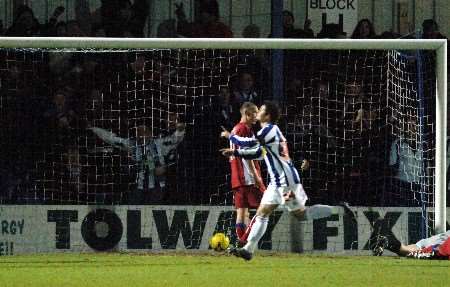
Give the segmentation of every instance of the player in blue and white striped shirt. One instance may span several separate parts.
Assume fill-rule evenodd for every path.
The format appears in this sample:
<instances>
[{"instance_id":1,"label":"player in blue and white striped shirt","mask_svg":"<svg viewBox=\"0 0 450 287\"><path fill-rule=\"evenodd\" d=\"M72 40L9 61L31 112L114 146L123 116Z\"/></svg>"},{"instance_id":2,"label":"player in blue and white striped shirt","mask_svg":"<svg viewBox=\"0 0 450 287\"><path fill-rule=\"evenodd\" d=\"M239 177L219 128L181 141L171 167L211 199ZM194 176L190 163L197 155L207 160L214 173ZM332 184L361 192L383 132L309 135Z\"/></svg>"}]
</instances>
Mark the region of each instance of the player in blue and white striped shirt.
<instances>
[{"instance_id":1,"label":"player in blue and white striped shirt","mask_svg":"<svg viewBox=\"0 0 450 287\"><path fill-rule=\"evenodd\" d=\"M243 248L233 249L230 252L247 260L251 259L259 241L266 231L270 214L281 204L285 204L288 210L300 219L315 219L324 218L338 212L336 207L324 205L316 205L306 208L305 204L308 198L304 190L300 180L300 176L292 161L289 157L286 140L279 128L275 123L279 117L279 111L277 105L271 102L266 102L259 110L257 117L261 124L262 128L257 134L256 138L245 138L234 135L227 131L223 131L221 136L229 138L232 143L241 147L240 149L221 149L224 156L237 156L249 159L264 159L267 166L270 177L270 182L264 194L256 214L249 226L250 230L247 243ZM349 211L347 206L344 206L345 212ZM307 164L304 160L302 168Z\"/></svg>"},{"instance_id":2,"label":"player in blue and white striped shirt","mask_svg":"<svg viewBox=\"0 0 450 287\"><path fill-rule=\"evenodd\" d=\"M183 140L185 133L185 123L177 123L175 132L168 136L157 138L153 138L151 129L143 125L136 128L136 138L122 138L110 131L96 127L89 128L95 134L104 141L116 148L129 152L131 158L137 165L137 176L136 181L137 187L137 191L130 194L129 204L143 204L142 200L144 191L148 192L153 191L154 194L157 189L163 189L166 184L164 176L168 167L174 160L176 148Z\"/></svg>"}]
</instances>

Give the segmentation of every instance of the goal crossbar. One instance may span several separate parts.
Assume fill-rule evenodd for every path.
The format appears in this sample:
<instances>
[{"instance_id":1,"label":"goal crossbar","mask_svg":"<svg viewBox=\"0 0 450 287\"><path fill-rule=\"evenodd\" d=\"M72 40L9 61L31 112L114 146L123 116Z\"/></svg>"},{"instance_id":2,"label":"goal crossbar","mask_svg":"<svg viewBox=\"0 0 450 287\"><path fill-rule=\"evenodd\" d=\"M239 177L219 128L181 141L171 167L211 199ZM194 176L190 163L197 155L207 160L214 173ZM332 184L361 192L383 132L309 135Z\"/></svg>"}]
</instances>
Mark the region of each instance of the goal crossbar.
<instances>
[{"instance_id":1,"label":"goal crossbar","mask_svg":"<svg viewBox=\"0 0 450 287\"><path fill-rule=\"evenodd\" d=\"M203 38L117 38L73 37L0 37L0 48L47 48L62 49L66 48L93 49L100 49L104 48L115 49L180 49L184 48L188 49L355 49L359 50L364 49L388 50L392 49L407 50L436 50L447 44L446 40L440 39L388 39L290 39L258 38L254 39L250 38L217 38L213 39Z\"/></svg>"},{"instance_id":2,"label":"goal crossbar","mask_svg":"<svg viewBox=\"0 0 450 287\"><path fill-rule=\"evenodd\" d=\"M444 232L446 228L446 170L447 116L447 40L443 39L310 39L275 39L271 38L265 39L236 38L230 39L218 38L214 39L202 38L102 38L82 37L78 38L66 37L0 37L0 48L13 49L88 49L128 49L249 49L293 49L312 50L316 49L343 50L351 49L356 50L436 50L436 56L436 141L435 162L436 166L435 179L435 232Z\"/></svg>"}]
</instances>

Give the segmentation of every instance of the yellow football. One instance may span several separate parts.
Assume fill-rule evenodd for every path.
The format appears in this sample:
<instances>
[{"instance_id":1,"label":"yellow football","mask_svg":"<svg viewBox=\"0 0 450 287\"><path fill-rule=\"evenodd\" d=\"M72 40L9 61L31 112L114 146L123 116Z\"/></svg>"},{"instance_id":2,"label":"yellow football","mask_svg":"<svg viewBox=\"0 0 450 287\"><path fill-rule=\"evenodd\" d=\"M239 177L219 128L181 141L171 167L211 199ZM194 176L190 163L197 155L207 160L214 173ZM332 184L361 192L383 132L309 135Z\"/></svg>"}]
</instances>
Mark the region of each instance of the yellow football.
<instances>
[{"instance_id":1,"label":"yellow football","mask_svg":"<svg viewBox=\"0 0 450 287\"><path fill-rule=\"evenodd\" d=\"M227 249L229 245L230 241L229 237L227 236L223 233L215 233L210 239L209 244L210 242L210 247L216 251L222 251Z\"/></svg>"}]
</instances>

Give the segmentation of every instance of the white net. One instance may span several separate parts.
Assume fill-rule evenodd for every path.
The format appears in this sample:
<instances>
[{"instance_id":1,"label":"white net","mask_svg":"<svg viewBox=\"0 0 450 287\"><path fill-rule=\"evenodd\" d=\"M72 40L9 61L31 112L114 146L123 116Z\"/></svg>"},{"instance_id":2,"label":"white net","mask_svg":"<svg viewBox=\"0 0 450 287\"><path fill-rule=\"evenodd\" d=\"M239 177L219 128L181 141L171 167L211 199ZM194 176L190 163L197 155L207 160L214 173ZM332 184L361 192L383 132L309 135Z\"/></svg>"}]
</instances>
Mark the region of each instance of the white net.
<instances>
[{"instance_id":1,"label":"white net","mask_svg":"<svg viewBox=\"0 0 450 287\"><path fill-rule=\"evenodd\" d=\"M72 51L32 50L0 50L1 94L1 180L0 201L4 208L12 204L79 205L77 214L49 212L46 219L62 228L71 222L91 248L102 250L112 248L116 239L112 234L122 233L125 227L115 225L116 216L127 221L127 238L119 242L120 249L171 249L182 246L193 249L208 248L207 238L215 231L224 231L234 239L235 218L228 162L217 151L228 143L219 139L220 125L231 129L238 121L239 99L248 98L259 104L270 98L270 51L206 50ZM261 249L288 250L323 250L368 249L366 242L372 230L378 229L385 233L393 232L406 241L414 242L420 230L429 231L427 211L431 212L434 201L434 151L435 60L432 52L420 54L392 51L325 51L285 51L285 77L286 91L282 103L283 117L279 125L286 138L296 167L300 168L302 158L309 159L310 169L302 173L302 181L309 198L308 204L322 203L334 205L343 200L360 207L356 224L348 217L338 215L328 218L335 227L327 226L327 220L297 223L280 209L271 216L268 231L261 242ZM96 222L107 221L109 228L102 237ZM186 123L184 135L176 135L177 123ZM157 234L157 245L146 239L149 235ZM135 207L127 210L126 205L150 205L156 208ZM71 243L83 251L85 242ZM62 236L61 250L68 247ZM86 211L84 205L98 205ZM93 209L93 216L81 216ZM393 207L409 207L413 209L397 209Z\"/></svg>"}]
</instances>

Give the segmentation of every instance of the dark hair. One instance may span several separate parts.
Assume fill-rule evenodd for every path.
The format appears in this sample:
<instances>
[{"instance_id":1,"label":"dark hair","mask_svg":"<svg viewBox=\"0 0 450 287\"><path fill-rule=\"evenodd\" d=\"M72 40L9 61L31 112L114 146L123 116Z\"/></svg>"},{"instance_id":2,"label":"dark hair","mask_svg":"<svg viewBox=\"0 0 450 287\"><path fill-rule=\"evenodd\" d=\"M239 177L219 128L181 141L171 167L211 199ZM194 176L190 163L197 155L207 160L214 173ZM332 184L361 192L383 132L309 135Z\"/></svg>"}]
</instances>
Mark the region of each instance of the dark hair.
<instances>
[{"instance_id":1,"label":"dark hair","mask_svg":"<svg viewBox=\"0 0 450 287\"><path fill-rule=\"evenodd\" d=\"M203 0L201 3L200 7L200 11L203 12L205 12L218 18L220 17L219 14L219 5L217 1L215 0Z\"/></svg>"},{"instance_id":2,"label":"dark hair","mask_svg":"<svg viewBox=\"0 0 450 287\"><path fill-rule=\"evenodd\" d=\"M279 120L280 116L280 110L278 104L272 101L265 101L264 104L266 113L269 115L272 123L276 123Z\"/></svg>"},{"instance_id":3,"label":"dark hair","mask_svg":"<svg viewBox=\"0 0 450 287\"><path fill-rule=\"evenodd\" d=\"M293 13L291 11L287 10L283 10L282 15L285 16L289 16L294 20L295 20L294 17Z\"/></svg>"},{"instance_id":4,"label":"dark hair","mask_svg":"<svg viewBox=\"0 0 450 287\"><path fill-rule=\"evenodd\" d=\"M17 27L19 18L25 13L30 13L33 19L34 23L34 25L33 29L36 30L33 32L37 32L38 29L39 31L39 23L35 16L33 11L31 8L26 5L19 5L16 9L15 14L15 18L14 16L13 22L9 30L13 30Z\"/></svg>"},{"instance_id":5,"label":"dark hair","mask_svg":"<svg viewBox=\"0 0 450 287\"><path fill-rule=\"evenodd\" d=\"M361 19L356 26L351 36L352 39L359 39L361 36L360 32L360 28L365 21L369 26L369 38L373 38L377 36L376 35L374 27L372 23L369 19L365 18L366 19Z\"/></svg>"},{"instance_id":6,"label":"dark hair","mask_svg":"<svg viewBox=\"0 0 450 287\"><path fill-rule=\"evenodd\" d=\"M23 4L17 7L15 13L16 15L14 19L14 23L22 14L29 12L32 16L34 18L35 18L33 10L28 6Z\"/></svg>"},{"instance_id":7,"label":"dark hair","mask_svg":"<svg viewBox=\"0 0 450 287\"><path fill-rule=\"evenodd\" d=\"M432 19L427 19L423 21L422 26L423 32L436 31L438 30L438 26L437 22Z\"/></svg>"}]
</instances>

